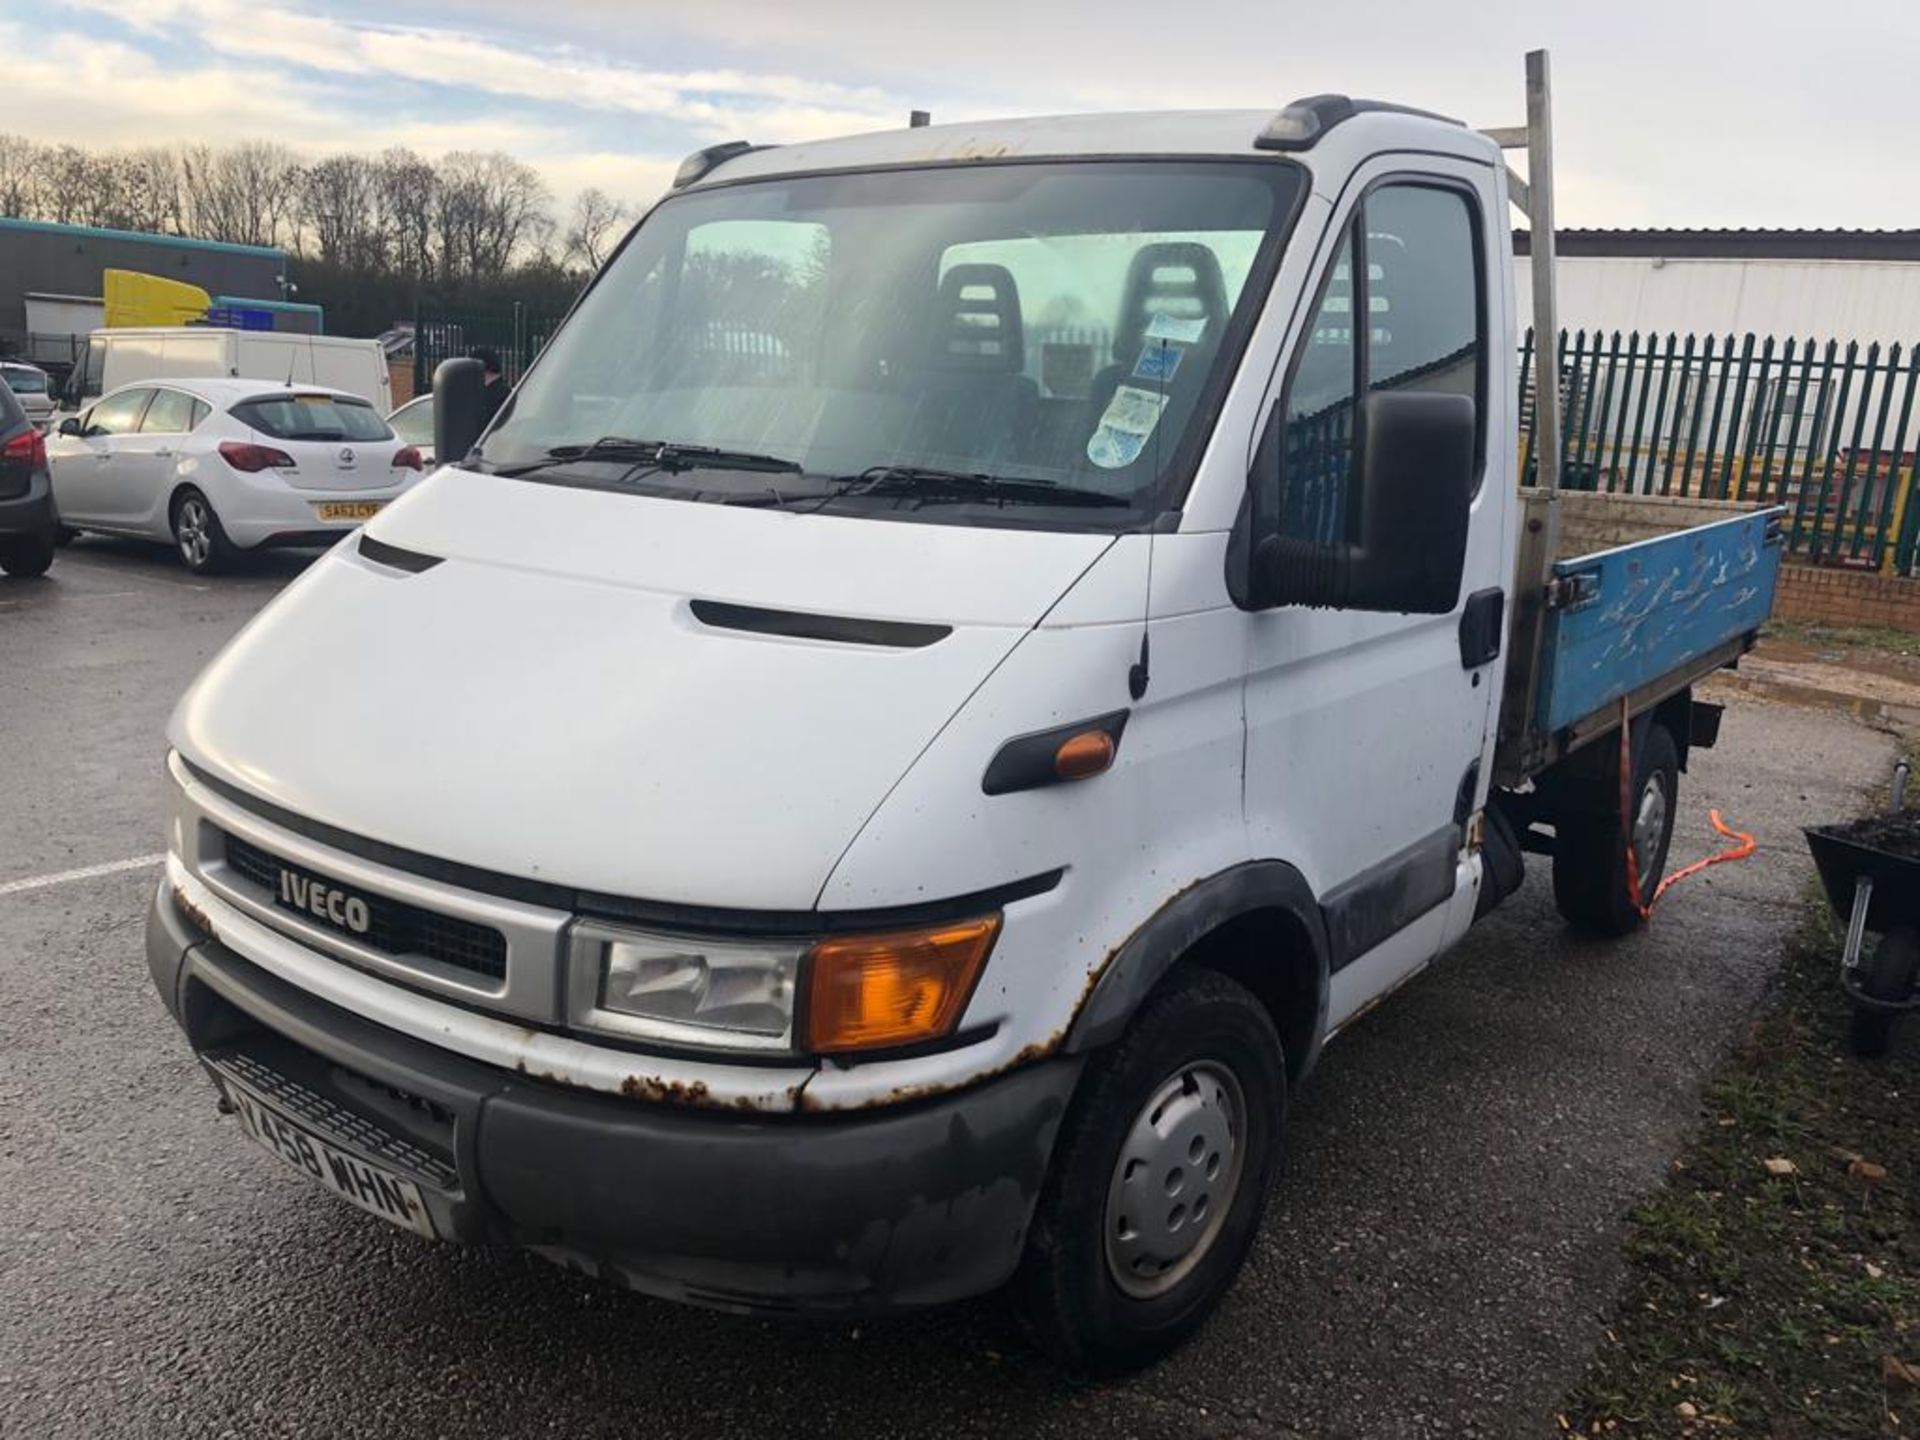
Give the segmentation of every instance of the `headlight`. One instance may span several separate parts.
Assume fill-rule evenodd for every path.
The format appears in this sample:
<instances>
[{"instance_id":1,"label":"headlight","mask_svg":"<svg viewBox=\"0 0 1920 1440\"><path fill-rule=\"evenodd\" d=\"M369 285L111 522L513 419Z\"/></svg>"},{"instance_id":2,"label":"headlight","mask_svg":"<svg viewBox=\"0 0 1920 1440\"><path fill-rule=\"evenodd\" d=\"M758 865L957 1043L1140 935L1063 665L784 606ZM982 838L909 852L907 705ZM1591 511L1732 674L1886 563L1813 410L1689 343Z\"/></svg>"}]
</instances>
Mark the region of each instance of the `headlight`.
<instances>
[{"instance_id":1,"label":"headlight","mask_svg":"<svg viewBox=\"0 0 1920 1440\"><path fill-rule=\"evenodd\" d=\"M999 914L880 934L834 936L818 940L720 940L635 931L589 923L574 927L569 1010L579 1028L691 1046L838 1053L919 1043L951 1034L965 1008L1001 926ZM796 1000L806 992L804 1033L796 1034Z\"/></svg>"},{"instance_id":2,"label":"headlight","mask_svg":"<svg viewBox=\"0 0 1920 1440\"><path fill-rule=\"evenodd\" d=\"M591 1028L668 1042L711 1047L783 1049L791 1048L795 993L805 941L744 942L581 927L576 929L573 980L575 1022Z\"/></svg>"}]
</instances>

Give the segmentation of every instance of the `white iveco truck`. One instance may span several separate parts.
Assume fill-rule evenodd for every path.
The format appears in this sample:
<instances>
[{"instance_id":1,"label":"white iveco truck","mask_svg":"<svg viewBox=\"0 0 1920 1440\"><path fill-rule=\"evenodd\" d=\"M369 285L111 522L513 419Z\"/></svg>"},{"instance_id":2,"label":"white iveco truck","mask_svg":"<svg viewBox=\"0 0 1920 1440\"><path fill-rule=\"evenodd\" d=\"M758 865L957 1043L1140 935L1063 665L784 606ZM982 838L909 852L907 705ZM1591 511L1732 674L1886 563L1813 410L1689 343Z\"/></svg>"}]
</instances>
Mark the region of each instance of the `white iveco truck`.
<instances>
[{"instance_id":1,"label":"white iveco truck","mask_svg":"<svg viewBox=\"0 0 1920 1440\"><path fill-rule=\"evenodd\" d=\"M1625 854L1648 888L1661 872L1687 747L1712 737L1691 682L1739 655L1767 612L1779 550L1768 513L1744 514L1627 552L1559 554L1552 395L1543 397L1538 489L1521 490L1505 145L1529 145L1535 224L1550 212L1543 56L1525 131L1487 133L1396 106L1323 95L1270 112L1109 115L956 126L697 155L602 271L477 444L475 376L453 361L439 379L440 470L311 567L204 671L172 720L170 853L148 929L152 976L240 1127L322 1187L424 1237L519 1244L652 1294L740 1311L844 1314L942 1303L1012 1283L1036 1335L1074 1366L1145 1364L1195 1328L1234 1280L1276 1179L1288 1100L1332 1035L1447 949L1520 881L1523 850L1553 851L1559 904L1574 924L1617 933L1637 924Z\"/></svg>"}]
</instances>

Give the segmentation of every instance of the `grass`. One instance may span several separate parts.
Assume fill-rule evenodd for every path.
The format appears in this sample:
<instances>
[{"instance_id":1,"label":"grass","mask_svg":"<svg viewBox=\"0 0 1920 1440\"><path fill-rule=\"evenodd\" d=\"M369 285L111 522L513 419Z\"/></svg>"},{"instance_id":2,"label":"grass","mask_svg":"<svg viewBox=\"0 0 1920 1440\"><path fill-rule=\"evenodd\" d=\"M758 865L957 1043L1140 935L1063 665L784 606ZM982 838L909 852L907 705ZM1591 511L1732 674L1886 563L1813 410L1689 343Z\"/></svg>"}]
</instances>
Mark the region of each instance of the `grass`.
<instances>
[{"instance_id":1,"label":"grass","mask_svg":"<svg viewBox=\"0 0 1920 1440\"><path fill-rule=\"evenodd\" d=\"M1814 649L1835 648L1861 649L1902 656L1920 656L1920 634L1876 627L1831 627L1774 619L1768 621L1762 629L1762 641L1770 639Z\"/></svg>"},{"instance_id":2,"label":"grass","mask_svg":"<svg viewBox=\"0 0 1920 1440\"><path fill-rule=\"evenodd\" d=\"M1584 1435L1768 1437L1773 1440L1920 1435L1920 1230L1913 1205L1920 1176L1920 1129L1913 1112L1920 1090L1920 1045L1905 1046L1897 1033L1890 1059L1871 1063L1855 1059L1846 1047L1847 1009L1835 982L1840 939L1822 900L1809 900L1808 917L1792 944L1780 987L1744 1041L1709 1084L1701 1133L1673 1165L1664 1189L1630 1213L1623 1293L1591 1370L1562 1408L1562 1430Z\"/></svg>"}]
</instances>

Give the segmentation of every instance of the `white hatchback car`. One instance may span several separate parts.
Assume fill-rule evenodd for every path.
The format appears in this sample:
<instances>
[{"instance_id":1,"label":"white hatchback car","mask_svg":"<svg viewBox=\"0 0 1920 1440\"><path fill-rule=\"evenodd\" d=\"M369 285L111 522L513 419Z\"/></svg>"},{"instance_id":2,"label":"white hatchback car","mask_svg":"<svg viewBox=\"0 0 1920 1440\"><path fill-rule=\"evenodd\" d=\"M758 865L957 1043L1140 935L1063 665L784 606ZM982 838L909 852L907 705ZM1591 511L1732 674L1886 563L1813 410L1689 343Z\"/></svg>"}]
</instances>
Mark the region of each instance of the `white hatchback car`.
<instances>
[{"instance_id":1,"label":"white hatchback car","mask_svg":"<svg viewBox=\"0 0 1920 1440\"><path fill-rule=\"evenodd\" d=\"M55 507L63 529L172 541L185 564L197 573L217 570L239 551L270 547L327 545L372 516L419 478L425 465L418 449L399 441L375 407L357 396L316 386L278 387L256 380L217 378L135 383L111 391L80 415L63 422L47 444Z\"/></svg>"}]
</instances>

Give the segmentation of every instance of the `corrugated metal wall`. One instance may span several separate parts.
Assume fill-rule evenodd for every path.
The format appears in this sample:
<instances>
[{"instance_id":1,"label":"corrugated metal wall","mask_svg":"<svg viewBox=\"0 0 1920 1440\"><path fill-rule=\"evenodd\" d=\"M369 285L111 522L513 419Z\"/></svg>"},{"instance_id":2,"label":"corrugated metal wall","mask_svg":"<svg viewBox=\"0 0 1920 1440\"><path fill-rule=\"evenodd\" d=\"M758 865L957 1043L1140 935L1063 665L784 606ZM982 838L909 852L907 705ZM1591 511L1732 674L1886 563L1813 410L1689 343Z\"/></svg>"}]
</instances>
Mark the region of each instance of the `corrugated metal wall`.
<instances>
[{"instance_id":1,"label":"corrugated metal wall","mask_svg":"<svg viewBox=\"0 0 1920 1440\"><path fill-rule=\"evenodd\" d=\"M1676 259L1562 256L1558 263L1560 321L1571 330L1696 334L1752 334L1763 337L1891 343L1911 341L1920 331L1920 263L1861 261ZM1530 279L1524 264L1515 269L1520 316L1530 315Z\"/></svg>"}]
</instances>

